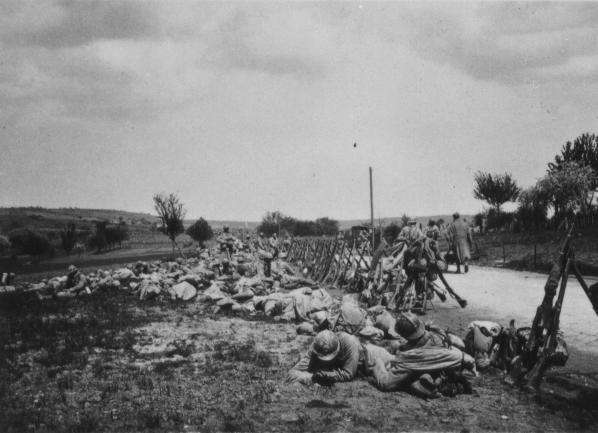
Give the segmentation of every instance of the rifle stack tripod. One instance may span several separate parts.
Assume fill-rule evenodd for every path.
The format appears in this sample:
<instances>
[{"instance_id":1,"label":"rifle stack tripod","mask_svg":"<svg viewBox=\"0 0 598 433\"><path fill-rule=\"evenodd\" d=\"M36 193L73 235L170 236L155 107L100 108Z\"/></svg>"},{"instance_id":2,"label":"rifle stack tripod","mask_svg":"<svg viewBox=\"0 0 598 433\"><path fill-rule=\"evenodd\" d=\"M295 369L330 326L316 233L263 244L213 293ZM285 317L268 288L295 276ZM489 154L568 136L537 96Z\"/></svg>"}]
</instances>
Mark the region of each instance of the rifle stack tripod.
<instances>
[{"instance_id":1,"label":"rifle stack tripod","mask_svg":"<svg viewBox=\"0 0 598 433\"><path fill-rule=\"evenodd\" d=\"M537 308L528 339L522 354L514 359L511 374L514 380L524 384L528 388L537 390L547 369L553 366L562 366L566 363L568 356L567 350L562 344L559 332L560 315L569 275L573 274L592 304L594 310L598 315L598 283L588 287L579 270L572 244L572 238L574 231L573 224L569 229L561 247L559 256L554 262L544 288L544 297L541 304Z\"/></svg>"},{"instance_id":2,"label":"rifle stack tripod","mask_svg":"<svg viewBox=\"0 0 598 433\"><path fill-rule=\"evenodd\" d=\"M370 271L371 264L365 259L371 254L371 247L368 241L360 244L342 239L334 238L320 238L311 237L307 238L294 239L287 253L287 261L295 263L300 262L307 271L307 276L317 282L334 285L343 286L350 292L353 287L346 287L346 281L343 280L348 270L354 266L361 270Z\"/></svg>"}]
</instances>

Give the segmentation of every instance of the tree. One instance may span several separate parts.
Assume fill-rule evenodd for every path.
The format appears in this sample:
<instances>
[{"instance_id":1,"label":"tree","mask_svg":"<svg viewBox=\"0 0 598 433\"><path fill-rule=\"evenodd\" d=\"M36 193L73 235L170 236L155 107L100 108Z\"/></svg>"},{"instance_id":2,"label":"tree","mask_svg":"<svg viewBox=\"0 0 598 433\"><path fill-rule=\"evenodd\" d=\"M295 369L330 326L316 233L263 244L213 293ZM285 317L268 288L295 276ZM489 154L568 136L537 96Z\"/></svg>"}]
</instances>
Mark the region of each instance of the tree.
<instances>
[{"instance_id":1,"label":"tree","mask_svg":"<svg viewBox=\"0 0 598 433\"><path fill-rule=\"evenodd\" d=\"M65 251L67 255L70 255L77 241L77 236L76 227L74 222L70 222L60 233L61 243L61 248Z\"/></svg>"},{"instance_id":2,"label":"tree","mask_svg":"<svg viewBox=\"0 0 598 433\"><path fill-rule=\"evenodd\" d=\"M200 217L196 222L189 227L186 232L191 238L199 243L199 245L203 247L204 242L212 238L213 236L213 232L211 227L207 221Z\"/></svg>"},{"instance_id":3,"label":"tree","mask_svg":"<svg viewBox=\"0 0 598 433\"><path fill-rule=\"evenodd\" d=\"M121 221L119 224L106 226L105 231L106 241L109 247L114 248L117 244L122 248L122 242L129 238L129 234L128 229L125 222Z\"/></svg>"},{"instance_id":4,"label":"tree","mask_svg":"<svg viewBox=\"0 0 598 433\"><path fill-rule=\"evenodd\" d=\"M294 226L296 221L293 218L286 216L279 211L272 211L265 214L257 228L257 232L263 232L266 236L270 236L275 233L279 233L279 230L285 229L292 233L294 230Z\"/></svg>"},{"instance_id":5,"label":"tree","mask_svg":"<svg viewBox=\"0 0 598 433\"><path fill-rule=\"evenodd\" d=\"M555 156L555 161L548 164L550 172L561 169L566 162L575 162L582 166L588 166L592 168L596 174L598 171L598 136L593 134L585 133L576 138L573 143L569 141L562 147L560 154ZM595 183L592 187L596 187Z\"/></svg>"},{"instance_id":6,"label":"tree","mask_svg":"<svg viewBox=\"0 0 598 433\"><path fill-rule=\"evenodd\" d=\"M595 182L595 174L591 167L587 166L582 166L575 162L566 162L557 170L549 171L547 175L538 181L537 187L545 200L552 205L556 219L558 220L571 215L577 211L585 212L588 206L587 200L591 189L591 185Z\"/></svg>"},{"instance_id":7,"label":"tree","mask_svg":"<svg viewBox=\"0 0 598 433\"><path fill-rule=\"evenodd\" d=\"M474 176L474 198L485 201L495 208L497 214L501 213L501 206L507 202L516 200L520 190L510 173L496 174L486 173L479 171Z\"/></svg>"},{"instance_id":8,"label":"tree","mask_svg":"<svg viewBox=\"0 0 598 433\"><path fill-rule=\"evenodd\" d=\"M401 217L401 227L404 227L408 225L408 222L412 219L408 215L404 213Z\"/></svg>"},{"instance_id":9,"label":"tree","mask_svg":"<svg viewBox=\"0 0 598 433\"><path fill-rule=\"evenodd\" d=\"M576 138L573 143L569 141L562 147L560 154L555 156L555 161L548 164L548 173L553 173L562 169L567 163L574 162L581 167L587 166L593 170L594 174L598 174L598 136L589 133L585 133ZM586 204L583 210L590 207L593 197L594 191L598 186L598 177L592 177L590 187L590 193L586 199Z\"/></svg>"},{"instance_id":10,"label":"tree","mask_svg":"<svg viewBox=\"0 0 598 433\"><path fill-rule=\"evenodd\" d=\"M327 217L323 217L315 220L316 229L319 235L336 235L339 230L339 224L337 220L331 219Z\"/></svg>"},{"instance_id":11,"label":"tree","mask_svg":"<svg viewBox=\"0 0 598 433\"><path fill-rule=\"evenodd\" d=\"M401 230L401 228L398 224L393 222L384 228L383 233L383 235L386 240L389 244L392 244L399 234Z\"/></svg>"},{"instance_id":12,"label":"tree","mask_svg":"<svg viewBox=\"0 0 598 433\"><path fill-rule=\"evenodd\" d=\"M161 194L157 194L153 196L154 203L154 207L160 219L161 224L160 231L167 235L171 242L172 242L173 254L176 246L176 237L180 234L184 232L183 220L186 213L182 203L177 195L171 192L169 195Z\"/></svg>"}]
</instances>

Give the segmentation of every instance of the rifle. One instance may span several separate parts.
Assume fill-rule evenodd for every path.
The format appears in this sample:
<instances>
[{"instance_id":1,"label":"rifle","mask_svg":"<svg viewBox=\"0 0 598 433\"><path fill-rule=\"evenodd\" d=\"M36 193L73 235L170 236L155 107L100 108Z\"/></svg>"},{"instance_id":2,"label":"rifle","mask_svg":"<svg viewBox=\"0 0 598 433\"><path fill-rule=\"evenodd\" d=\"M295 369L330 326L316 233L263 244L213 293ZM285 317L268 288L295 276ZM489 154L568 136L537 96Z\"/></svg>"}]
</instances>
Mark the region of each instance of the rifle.
<instances>
[{"instance_id":1,"label":"rifle","mask_svg":"<svg viewBox=\"0 0 598 433\"><path fill-rule=\"evenodd\" d=\"M467 301L463 298L460 297L452 288L448 283L445 278L442 272L435 262L434 266L437 273L444 286L447 291L457 302L460 306L461 308L465 308L467 305Z\"/></svg>"},{"instance_id":2,"label":"rifle","mask_svg":"<svg viewBox=\"0 0 598 433\"><path fill-rule=\"evenodd\" d=\"M583 280L575 263L573 249L571 245L574 224L571 224L560 249L558 258L554 262L544 288L544 296L542 302L537 308L530 332L529 338L522 354L514 359L511 375L515 380L524 378L528 388L537 390L544 374L549 367L555 365L564 365L569 354L565 350L561 353L557 353L559 327L560 323L560 316L570 270L574 273L588 297L591 292ZM554 298L558 291L557 301L553 304Z\"/></svg>"},{"instance_id":3,"label":"rifle","mask_svg":"<svg viewBox=\"0 0 598 433\"><path fill-rule=\"evenodd\" d=\"M560 248L558 258L554 261L546 283L544 289L544 296L542 302L537 309L533 320L529 337L524 355L524 363L528 365L534 364L537 359L537 355L545 329L548 329L548 325L551 317L553 300L556 293L565 267L568 260L573 227L571 226ZM561 286L564 291L564 286Z\"/></svg>"}]
</instances>

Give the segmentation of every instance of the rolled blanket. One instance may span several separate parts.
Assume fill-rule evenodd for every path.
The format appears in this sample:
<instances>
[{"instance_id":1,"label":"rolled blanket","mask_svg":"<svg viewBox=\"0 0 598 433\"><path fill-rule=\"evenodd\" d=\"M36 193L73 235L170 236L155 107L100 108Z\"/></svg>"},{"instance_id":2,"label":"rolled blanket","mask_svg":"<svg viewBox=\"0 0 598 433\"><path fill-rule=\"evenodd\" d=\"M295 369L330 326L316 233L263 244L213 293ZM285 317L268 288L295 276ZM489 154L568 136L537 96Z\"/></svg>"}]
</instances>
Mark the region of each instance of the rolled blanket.
<instances>
[{"instance_id":1,"label":"rolled blanket","mask_svg":"<svg viewBox=\"0 0 598 433\"><path fill-rule=\"evenodd\" d=\"M435 348L414 349L397 353L394 358L390 362L390 368L393 372L397 371L430 372L436 372L449 369L474 369L474 359L460 350L455 348Z\"/></svg>"}]
</instances>

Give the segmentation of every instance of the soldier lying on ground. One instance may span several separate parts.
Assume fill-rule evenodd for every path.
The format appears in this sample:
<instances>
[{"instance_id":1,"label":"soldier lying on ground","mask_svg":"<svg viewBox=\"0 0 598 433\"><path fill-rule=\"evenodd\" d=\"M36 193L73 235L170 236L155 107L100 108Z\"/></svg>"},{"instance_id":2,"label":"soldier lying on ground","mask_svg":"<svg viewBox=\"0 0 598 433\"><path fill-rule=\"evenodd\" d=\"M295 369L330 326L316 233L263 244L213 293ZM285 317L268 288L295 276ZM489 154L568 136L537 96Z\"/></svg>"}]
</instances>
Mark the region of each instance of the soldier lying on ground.
<instances>
[{"instance_id":1,"label":"soldier lying on ground","mask_svg":"<svg viewBox=\"0 0 598 433\"><path fill-rule=\"evenodd\" d=\"M77 295L84 291L87 287L87 279L85 275L74 265L69 265L67 279L64 292L66 296L73 295Z\"/></svg>"},{"instance_id":2,"label":"soldier lying on ground","mask_svg":"<svg viewBox=\"0 0 598 433\"><path fill-rule=\"evenodd\" d=\"M448 347L455 346L462 350L464 346L463 342L458 337L447 333L438 328L427 329L424 323L413 313L407 312L398 315L395 326L395 332L408 341L399 347L399 351L405 351L417 348L438 347Z\"/></svg>"},{"instance_id":3,"label":"soldier lying on ground","mask_svg":"<svg viewBox=\"0 0 598 433\"><path fill-rule=\"evenodd\" d=\"M309 352L289 371L289 380L308 385L314 383L324 386L330 386L335 383L350 381L358 377L368 378L371 383L382 391L390 391L405 390L424 397L433 397L437 395L443 380L453 373L458 374L463 369L474 369L473 359L456 348L435 348L417 349L392 355L384 348L370 344L363 345L356 337L343 332L336 333L326 330L316 335Z\"/></svg>"}]
</instances>

